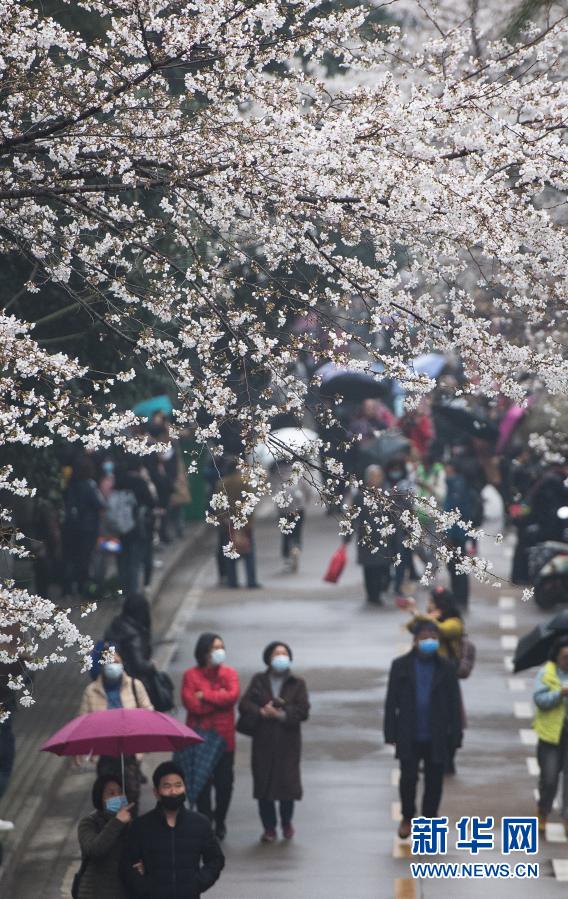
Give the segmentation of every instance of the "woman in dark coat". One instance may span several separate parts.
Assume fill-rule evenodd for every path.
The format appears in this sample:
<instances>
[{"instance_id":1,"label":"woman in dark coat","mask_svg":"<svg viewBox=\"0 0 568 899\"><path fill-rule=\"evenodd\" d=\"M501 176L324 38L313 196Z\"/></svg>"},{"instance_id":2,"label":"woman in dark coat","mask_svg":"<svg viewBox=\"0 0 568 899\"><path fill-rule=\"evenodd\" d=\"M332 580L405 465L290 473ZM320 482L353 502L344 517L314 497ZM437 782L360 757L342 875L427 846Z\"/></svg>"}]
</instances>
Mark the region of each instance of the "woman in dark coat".
<instances>
[{"instance_id":1,"label":"woman in dark coat","mask_svg":"<svg viewBox=\"0 0 568 899\"><path fill-rule=\"evenodd\" d=\"M239 705L239 711L247 732L252 733L252 768L254 787L253 797L258 800L258 808L264 830L261 840L271 844L276 838L277 815L275 801L279 802L281 827L285 839L292 839L294 832L292 821L295 801L303 798L300 771L301 743L300 724L308 718L310 705L304 680L293 675L290 670L292 652L287 644L276 641L268 645L263 654L263 660L267 667L266 671L254 675L248 688Z\"/></svg>"},{"instance_id":2,"label":"woman in dark coat","mask_svg":"<svg viewBox=\"0 0 568 899\"><path fill-rule=\"evenodd\" d=\"M92 797L95 811L80 821L78 828L78 837L83 862L78 895L80 899L126 899L127 893L119 875L119 864L125 843L126 830L131 820L132 804L128 805L121 786L112 775L103 775L98 777L93 786Z\"/></svg>"}]
</instances>

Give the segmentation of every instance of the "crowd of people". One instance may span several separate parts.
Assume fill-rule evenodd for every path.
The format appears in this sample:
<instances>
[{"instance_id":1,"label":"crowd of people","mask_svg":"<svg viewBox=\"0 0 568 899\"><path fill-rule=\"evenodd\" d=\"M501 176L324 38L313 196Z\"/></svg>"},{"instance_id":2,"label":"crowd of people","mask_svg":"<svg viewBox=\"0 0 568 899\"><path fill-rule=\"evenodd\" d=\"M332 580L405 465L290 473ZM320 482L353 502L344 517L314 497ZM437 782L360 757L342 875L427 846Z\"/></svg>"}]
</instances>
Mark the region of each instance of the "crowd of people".
<instances>
[{"instance_id":1,"label":"crowd of people","mask_svg":"<svg viewBox=\"0 0 568 899\"><path fill-rule=\"evenodd\" d=\"M225 864L220 844L226 836L226 818L233 790L236 729L250 737L254 793L263 830L261 839L264 844L276 841L278 821L285 841L294 837L293 815L295 802L302 798L301 764L301 724L308 719L310 706L305 680L292 674L292 648L280 641L272 641L261 654L265 668L254 676L241 698L238 673L226 663L226 649L221 635L203 632L195 643L195 665L184 673L180 699L187 712L187 724L204 738L203 743L175 754L173 761L160 764L152 775L156 808L138 817L141 784L145 781L139 755L127 756L122 763L118 758L101 756L96 763L97 776L92 790L93 812L79 822L78 837L83 861L75 879L77 899L107 897L148 896L172 899L179 894L195 899L216 882ZM127 670L129 654L119 641L115 648L106 640L96 651L93 679L84 692L81 708L82 713L119 708L153 708L143 681ZM196 768L202 779L196 788Z\"/></svg>"}]
</instances>

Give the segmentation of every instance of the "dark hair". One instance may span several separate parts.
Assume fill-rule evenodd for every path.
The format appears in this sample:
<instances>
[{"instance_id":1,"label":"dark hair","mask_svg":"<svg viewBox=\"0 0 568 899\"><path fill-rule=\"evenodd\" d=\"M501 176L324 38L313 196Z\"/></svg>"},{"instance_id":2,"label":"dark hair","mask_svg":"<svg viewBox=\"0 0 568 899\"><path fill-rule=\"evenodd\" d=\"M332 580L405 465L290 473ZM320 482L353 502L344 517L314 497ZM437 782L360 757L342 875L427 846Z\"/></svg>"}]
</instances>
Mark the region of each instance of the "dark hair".
<instances>
[{"instance_id":1,"label":"dark hair","mask_svg":"<svg viewBox=\"0 0 568 899\"><path fill-rule=\"evenodd\" d=\"M550 661L556 662L559 654L561 650L568 647L568 636L566 634L556 639L552 646L549 657Z\"/></svg>"},{"instance_id":2,"label":"dark hair","mask_svg":"<svg viewBox=\"0 0 568 899\"><path fill-rule=\"evenodd\" d=\"M437 587L431 591L431 597L436 607L441 613L441 621L454 617L461 618L461 613L456 603L453 595L450 591L443 587Z\"/></svg>"},{"instance_id":3,"label":"dark hair","mask_svg":"<svg viewBox=\"0 0 568 899\"><path fill-rule=\"evenodd\" d=\"M149 600L141 593L134 593L127 596L124 602L122 610L122 614L131 619L139 626L150 632L151 628L151 616Z\"/></svg>"},{"instance_id":4,"label":"dark hair","mask_svg":"<svg viewBox=\"0 0 568 899\"><path fill-rule=\"evenodd\" d=\"M152 777L153 784L156 790L159 790L161 780L165 777L171 775L178 775L185 785L185 778L182 769L172 761L167 761L158 765L154 771Z\"/></svg>"},{"instance_id":5,"label":"dark hair","mask_svg":"<svg viewBox=\"0 0 568 899\"><path fill-rule=\"evenodd\" d=\"M291 650L289 646L284 641L278 640L270 643L265 649L262 657L264 663L268 666L270 665L271 659L272 654L277 646L282 646L286 649L291 660L293 659L293 655Z\"/></svg>"},{"instance_id":6,"label":"dark hair","mask_svg":"<svg viewBox=\"0 0 568 899\"><path fill-rule=\"evenodd\" d=\"M86 480L93 479L96 471L93 459L88 454L84 454L75 460L72 467L72 475L75 480Z\"/></svg>"},{"instance_id":7,"label":"dark hair","mask_svg":"<svg viewBox=\"0 0 568 899\"><path fill-rule=\"evenodd\" d=\"M418 636L424 631L439 632L438 626L434 620L426 619L420 619L414 623L411 630L414 637Z\"/></svg>"},{"instance_id":8,"label":"dark hair","mask_svg":"<svg viewBox=\"0 0 568 899\"><path fill-rule=\"evenodd\" d=\"M93 785L92 790L92 803L95 809L99 811L103 811L103 793L106 787L110 783L116 783L122 791L121 779L119 775L112 773L108 773L103 775L98 776Z\"/></svg>"},{"instance_id":9,"label":"dark hair","mask_svg":"<svg viewBox=\"0 0 568 899\"><path fill-rule=\"evenodd\" d=\"M210 632L205 632L199 636L194 649L194 656L200 668L205 666L207 662L207 657L210 651L212 645L215 639L222 639L218 634Z\"/></svg>"}]
</instances>

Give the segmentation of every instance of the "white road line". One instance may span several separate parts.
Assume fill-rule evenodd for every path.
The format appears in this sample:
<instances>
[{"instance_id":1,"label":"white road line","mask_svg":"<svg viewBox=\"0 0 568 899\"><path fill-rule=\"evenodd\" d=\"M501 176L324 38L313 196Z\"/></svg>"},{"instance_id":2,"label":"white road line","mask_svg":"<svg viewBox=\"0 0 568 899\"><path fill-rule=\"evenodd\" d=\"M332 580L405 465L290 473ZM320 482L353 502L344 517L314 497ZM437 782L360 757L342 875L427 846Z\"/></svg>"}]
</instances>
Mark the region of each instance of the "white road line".
<instances>
[{"instance_id":1,"label":"white road line","mask_svg":"<svg viewBox=\"0 0 568 899\"><path fill-rule=\"evenodd\" d=\"M536 746L538 741L538 737L534 730L530 729L520 729L519 733L522 744L526 746Z\"/></svg>"},{"instance_id":2,"label":"white road line","mask_svg":"<svg viewBox=\"0 0 568 899\"><path fill-rule=\"evenodd\" d=\"M513 657L511 656L505 656L504 659L504 666L506 671L512 673L513 669Z\"/></svg>"},{"instance_id":3,"label":"white road line","mask_svg":"<svg viewBox=\"0 0 568 899\"><path fill-rule=\"evenodd\" d=\"M527 689L527 681L521 678L514 677L508 679L508 685L510 690L514 692L521 692Z\"/></svg>"},{"instance_id":4,"label":"white road line","mask_svg":"<svg viewBox=\"0 0 568 899\"><path fill-rule=\"evenodd\" d=\"M516 616L511 614L504 614L499 616L499 627L504 630L513 630L516 628L517 624Z\"/></svg>"},{"instance_id":5,"label":"white road line","mask_svg":"<svg viewBox=\"0 0 568 899\"><path fill-rule=\"evenodd\" d=\"M568 838L565 832L563 823L554 822L554 823L546 823L546 838L547 842L558 843L564 843L568 842Z\"/></svg>"},{"instance_id":6,"label":"white road line","mask_svg":"<svg viewBox=\"0 0 568 899\"><path fill-rule=\"evenodd\" d=\"M498 605L501 610L511 610L515 608L516 601L514 597L508 596L501 596L498 601Z\"/></svg>"},{"instance_id":7,"label":"white road line","mask_svg":"<svg viewBox=\"0 0 568 899\"><path fill-rule=\"evenodd\" d=\"M398 769L393 769L391 772L391 785L395 787L398 787L400 780L400 770Z\"/></svg>"},{"instance_id":8,"label":"white road line","mask_svg":"<svg viewBox=\"0 0 568 899\"><path fill-rule=\"evenodd\" d=\"M505 635L501 636L501 645L504 650L516 650L518 642L518 638L514 635L510 634Z\"/></svg>"},{"instance_id":9,"label":"white road line","mask_svg":"<svg viewBox=\"0 0 568 899\"><path fill-rule=\"evenodd\" d=\"M534 713L533 707L531 703L523 701L521 702L514 702L514 714L516 718L521 719L531 719Z\"/></svg>"},{"instance_id":10,"label":"white road line","mask_svg":"<svg viewBox=\"0 0 568 899\"><path fill-rule=\"evenodd\" d=\"M401 815L401 803L398 801L393 801L391 804L391 816L392 820L396 822L400 821Z\"/></svg>"},{"instance_id":11,"label":"white road line","mask_svg":"<svg viewBox=\"0 0 568 899\"><path fill-rule=\"evenodd\" d=\"M568 859L552 859L552 863L554 874L557 880L563 882L568 882Z\"/></svg>"},{"instance_id":12,"label":"white road line","mask_svg":"<svg viewBox=\"0 0 568 899\"><path fill-rule=\"evenodd\" d=\"M526 762L529 775L538 777L540 773L539 765L536 758L532 756L526 757Z\"/></svg>"}]
</instances>

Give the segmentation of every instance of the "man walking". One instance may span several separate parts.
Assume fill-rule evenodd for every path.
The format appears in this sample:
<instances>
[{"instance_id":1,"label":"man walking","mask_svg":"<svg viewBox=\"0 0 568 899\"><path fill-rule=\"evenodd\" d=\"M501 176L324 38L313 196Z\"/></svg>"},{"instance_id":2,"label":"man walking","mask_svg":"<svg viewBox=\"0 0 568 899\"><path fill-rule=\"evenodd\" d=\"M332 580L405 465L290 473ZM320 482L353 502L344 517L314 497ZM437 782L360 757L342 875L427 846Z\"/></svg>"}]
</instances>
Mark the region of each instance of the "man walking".
<instances>
[{"instance_id":1,"label":"man walking","mask_svg":"<svg viewBox=\"0 0 568 899\"><path fill-rule=\"evenodd\" d=\"M431 621L418 621L414 629L414 643L411 651L393 661L390 672L385 708L384 733L386 743L395 745L400 765L400 791L402 818L398 832L402 840L410 835L412 819L415 815L415 804L419 765L422 759L424 766L424 792L422 802L422 815L430 819L437 816L442 793L444 767L451 750L461 745L462 733L461 703L455 666L438 654L439 638L437 625Z\"/></svg>"},{"instance_id":2,"label":"man walking","mask_svg":"<svg viewBox=\"0 0 568 899\"><path fill-rule=\"evenodd\" d=\"M186 796L184 779L180 768L172 762L165 762L157 767L153 775L154 792L157 800L156 808L133 822L128 834L120 869L122 878L131 896L152 899L197 899L217 881L224 866L225 859L207 818L184 808Z\"/></svg>"}]
</instances>

